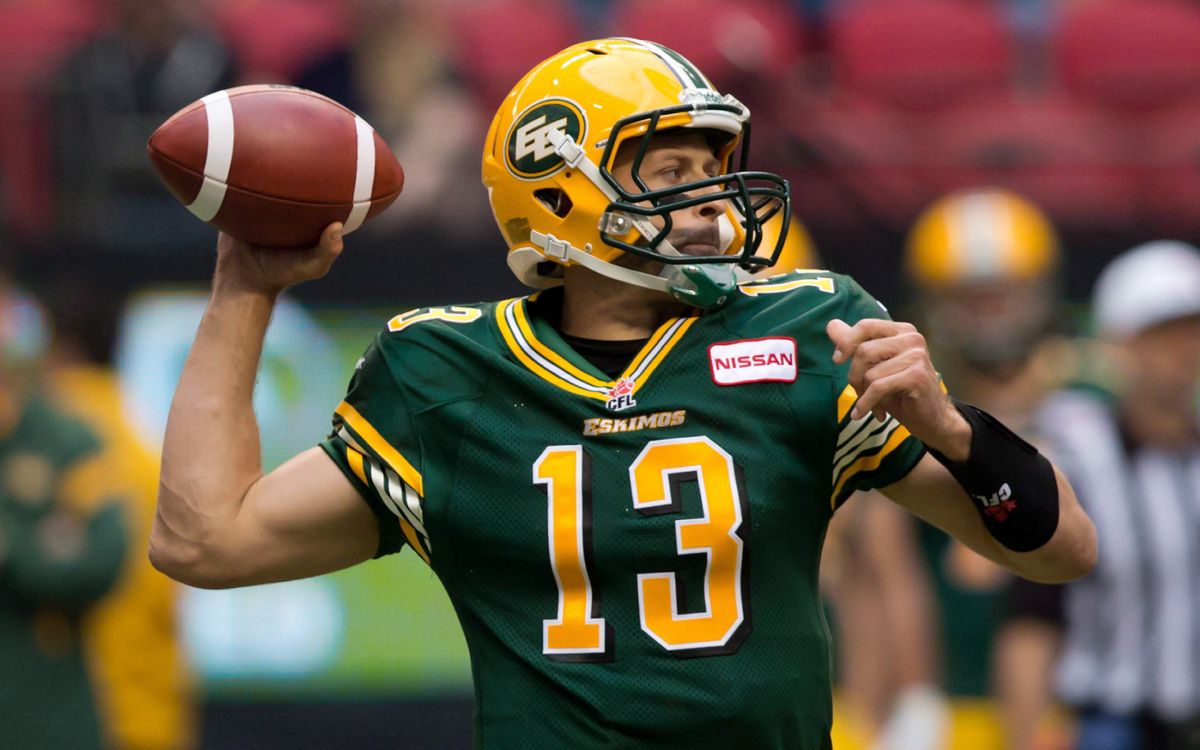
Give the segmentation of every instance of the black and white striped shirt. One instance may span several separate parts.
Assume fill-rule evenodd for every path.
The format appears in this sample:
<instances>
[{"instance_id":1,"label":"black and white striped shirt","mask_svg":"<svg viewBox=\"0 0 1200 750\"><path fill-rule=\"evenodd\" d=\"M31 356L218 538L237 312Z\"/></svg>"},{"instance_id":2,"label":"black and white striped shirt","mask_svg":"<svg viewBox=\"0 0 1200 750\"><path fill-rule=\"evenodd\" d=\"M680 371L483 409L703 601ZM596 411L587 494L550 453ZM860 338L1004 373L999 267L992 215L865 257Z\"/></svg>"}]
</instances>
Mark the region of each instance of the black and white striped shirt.
<instances>
[{"instance_id":1,"label":"black and white striped shirt","mask_svg":"<svg viewBox=\"0 0 1200 750\"><path fill-rule=\"evenodd\" d=\"M1068 475L1081 502L1097 527L1099 560L1090 576L1065 586L1065 628L1063 650L1057 676L1059 695L1072 705L1091 705L1121 715L1147 709L1167 721L1200 714L1200 440L1188 450L1173 453L1131 443L1121 431L1112 404L1098 395L1073 390L1052 396L1037 418L1037 430L1058 466Z\"/></svg>"}]
</instances>

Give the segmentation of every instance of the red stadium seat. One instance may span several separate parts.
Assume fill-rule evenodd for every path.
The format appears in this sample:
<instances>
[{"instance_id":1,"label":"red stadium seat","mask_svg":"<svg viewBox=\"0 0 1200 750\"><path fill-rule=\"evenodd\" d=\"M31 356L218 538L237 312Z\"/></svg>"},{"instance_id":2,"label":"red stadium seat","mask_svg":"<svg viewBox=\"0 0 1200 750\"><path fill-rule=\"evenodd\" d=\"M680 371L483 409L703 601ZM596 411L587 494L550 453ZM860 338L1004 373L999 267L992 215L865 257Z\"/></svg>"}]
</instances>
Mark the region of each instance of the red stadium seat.
<instances>
[{"instance_id":1,"label":"red stadium seat","mask_svg":"<svg viewBox=\"0 0 1200 750\"><path fill-rule=\"evenodd\" d=\"M1130 227L1138 218L1135 181L1119 121L1100 110L1067 96L1005 97L963 105L940 113L924 136L924 157L939 192L983 184L1010 188L1030 198L1063 226L1089 229Z\"/></svg>"},{"instance_id":2,"label":"red stadium seat","mask_svg":"<svg viewBox=\"0 0 1200 750\"><path fill-rule=\"evenodd\" d=\"M755 0L733 3L722 0L624 0L616 4L612 12L613 35L634 37L658 42L684 55L714 81L719 89L732 89L736 80L749 72L757 76L778 79L798 60L802 51L802 33L799 17L780 0Z\"/></svg>"},{"instance_id":3,"label":"red stadium seat","mask_svg":"<svg viewBox=\"0 0 1200 750\"><path fill-rule=\"evenodd\" d=\"M880 105L876 100L840 97L817 103L807 109L794 109L786 120L793 151L799 162L793 181L793 192L798 212L809 217L819 214L835 223L859 223L865 221L892 231L903 231L913 216L935 196L928 182L920 148L921 118L910 112Z\"/></svg>"},{"instance_id":4,"label":"red stadium seat","mask_svg":"<svg viewBox=\"0 0 1200 750\"><path fill-rule=\"evenodd\" d=\"M1054 41L1055 55L1060 76L1065 86L1080 95L1110 106L1134 108L1163 107L1187 97L1200 95L1200 9L1195 4L1160 0L1112 0L1108 2L1083 4L1063 17Z\"/></svg>"},{"instance_id":5,"label":"red stadium seat","mask_svg":"<svg viewBox=\"0 0 1200 750\"><path fill-rule=\"evenodd\" d=\"M87 0L26 0L0 4L0 220L21 236L35 236L45 231L54 208L50 171L49 114L45 108L52 76L64 59L97 28L103 19L98 4Z\"/></svg>"},{"instance_id":6,"label":"red stadium seat","mask_svg":"<svg viewBox=\"0 0 1200 750\"><path fill-rule=\"evenodd\" d=\"M1142 189L1140 193L1146 215L1160 235L1184 237L1194 241L1200 236L1200 98L1182 104L1173 109L1142 119L1137 130L1130 130L1138 137L1134 144L1137 150Z\"/></svg>"},{"instance_id":7,"label":"red stadium seat","mask_svg":"<svg viewBox=\"0 0 1200 750\"><path fill-rule=\"evenodd\" d=\"M4 73L0 81L5 87L18 83L24 83L46 74L68 53L98 26L102 17L96 3L85 0L19 0L0 4L0 72Z\"/></svg>"},{"instance_id":8,"label":"red stadium seat","mask_svg":"<svg viewBox=\"0 0 1200 750\"><path fill-rule=\"evenodd\" d=\"M218 0L213 6L214 19L228 42L246 79L255 82L289 82L309 63L348 41L348 12L346 0Z\"/></svg>"},{"instance_id":9,"label":"red stadium seat","mask_svg":"<svg viewBox=\"0 0 1200 750\"><path fill-rule=\"evenodd\" d=\"M453 12L460 15L450 24L455 35L454 44L459 69L484 111L493 112L513 86L536 64L571 44L582 40L576 21L567 3L559 0L481 0L477 2L455 4Z\"/></svg>"},{"instance_id":10,"label":"red stadium seat","mask_svg":"<svg viewBox=\"0 0 1200 750\"><path fill-rule=\"evenodd\" d=\"M915 108L939 107L970 97L991 95L1008 87L1014 66L1014 54L1004 20L992 3L967 3L954 0L876 0L856 3L832 12L828 37L835 82L841 90L860 96L872 97L896 106Z\"/></svg>"}]
</instances>

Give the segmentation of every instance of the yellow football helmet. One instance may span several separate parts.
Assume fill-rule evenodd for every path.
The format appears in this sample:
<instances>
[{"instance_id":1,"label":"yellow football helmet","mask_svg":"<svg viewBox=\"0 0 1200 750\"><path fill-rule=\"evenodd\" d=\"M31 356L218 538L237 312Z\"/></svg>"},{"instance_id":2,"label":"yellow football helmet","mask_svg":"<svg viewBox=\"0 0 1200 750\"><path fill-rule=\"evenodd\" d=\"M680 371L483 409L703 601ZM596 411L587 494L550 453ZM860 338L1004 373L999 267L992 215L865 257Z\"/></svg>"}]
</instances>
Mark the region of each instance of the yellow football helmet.
<instances>
[{"instance_id":1,"label":"yellow football helmet","mask_svg":"<svg viewBox=\"0 0 1200 750\"><path fill-rule=\"evenodd\" d=\"M773 264L783 242L765 257L756 254L762 242L764 221L780 212L787 217L790 201L788 183L776 174L744 171L750 131L749 110L732 96L719 94L705 76L682 56L658 44L634 39L612 38L575 44L534 67L510 92L492 121L485 143L482 171L496 221L509 246L508 265L522 282L539 289L561 283L561 267L578 264L619 281L664 291L700 307L721 303L711 286L731 289L735 266L750 268ZM718 150L722 175L650 191L638 171L652 135L672 128L694 128L720 135ZM671 211L711 202L725 206L720 221L722 255L700 257L683 255L670 245ZM619 148L632 139L641 139L633 164L633 179L640 190L629 192L610 172ZM627 252L664 263L661 275L638 271L612 262ZM720 190L692 194L717 185Z\"/></svg>"},{"instance_id":2,"label":"yellow football helmet","mask_svg":"<svg viewBox=\"0 0 1200 750\"><path fill-rule=\"evenodd\" d=\"M908 278L912 283L931 338L965 363L994 373L1008 371L1025 360L1052 325L1056 310L1059 243L1050 221L1034 204L1008 190L989 188L955 192L935 202L917 220L908 238L905 261Z\"/></svg>"},{"instance_id":3,"label":"yellow football helmet","mask_svg":"<svg viewBox=\"0 0 1200 750\"><path fill-rule=\"evenodd\" d=\"M909 236L906 255L906 268L911 279L922 288L939 288L958 283L1038 278L1054 273L1059 259L1058 239L1050 222L1036 206L1011 191L990 188L962 191L943 197L927 209L916 222Z\"/></svg>"}]
</instances>

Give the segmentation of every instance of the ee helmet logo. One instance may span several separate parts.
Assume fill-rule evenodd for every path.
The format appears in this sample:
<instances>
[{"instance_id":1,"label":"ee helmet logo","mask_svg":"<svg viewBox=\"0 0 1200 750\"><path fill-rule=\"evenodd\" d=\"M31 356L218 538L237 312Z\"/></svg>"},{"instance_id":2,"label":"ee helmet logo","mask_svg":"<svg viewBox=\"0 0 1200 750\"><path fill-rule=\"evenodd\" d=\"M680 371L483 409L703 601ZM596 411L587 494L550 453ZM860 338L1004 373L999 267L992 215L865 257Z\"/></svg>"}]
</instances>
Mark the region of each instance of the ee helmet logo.
<instances>
[{"instance_id":1,"label":"ee helmet logo","mask_svg":"<svg viewBox=\"0 0 1200 750\"><path fill-rule=\"evenodd\" d=\"M562 99L550 99L541 101L527 109L513 124L507 137L505 153L506 165L510 172L522 179L538 179L548 176L564 166L563 160L556 152L549 139L549 134L556 131L569 137L578 144L583 144L586 128L582 109L573 102Z\"/></svg>"}]
</instances>

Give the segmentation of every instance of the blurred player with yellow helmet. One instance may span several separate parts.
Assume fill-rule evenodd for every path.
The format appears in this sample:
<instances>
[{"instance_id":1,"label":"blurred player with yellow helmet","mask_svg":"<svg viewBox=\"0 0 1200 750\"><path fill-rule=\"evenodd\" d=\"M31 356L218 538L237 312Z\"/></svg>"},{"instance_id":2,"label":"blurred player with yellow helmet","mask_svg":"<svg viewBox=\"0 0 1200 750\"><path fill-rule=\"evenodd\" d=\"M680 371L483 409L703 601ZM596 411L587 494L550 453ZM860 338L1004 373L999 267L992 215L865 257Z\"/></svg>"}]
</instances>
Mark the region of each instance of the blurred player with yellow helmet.
<instances>
[{"instance_id":1,"label":"blurred player with yellow helmet","mask_svg":"<svg viewBox=\"0 0 1200 750\"><path fill-rule=\"evenodd\" d=\"M916 528L906 516L882 498L865 497L830 530L848 550L831 594L837 607L894 623L886 639L855 624L865 618L855 616L841 628L842 705L859 736L847 735L844 744L882 750L971 747L975 750L1000 750L1006 743L995 707L990 700L990 660L1008 578L1002 569L927 524ZM1030 201L1008 190L980 188L955 192L938 199L916 219L906 241L904 263L914 316L926 334L947 387L955 396L991 412L1019 431L1026 429L1035 407L1060 377L1063 347L1050 335L1055 321L1060 245L1050 220Z\"/></svg>"},{"instance_id":2,"label":"blurred player with yellow helmet","mask_svg":"<svg viewBox=\"0 0 1200 750\"><path fill-rule=\"evenodd\" d=\"M949 391L959 398L984 408L1030 440L1031 419L1045 397L1073 371L1073 345L1054 333L1059 310L1058 276L1061 252L1058 236L1048 217L1035 204L1010 190L982 187L953 193L934 202L916 221L908 238L904 262L915 314L923 323ZM939 606L944 690L951 701L952 719L947 746L1000 747L1016 740L1003 734L992 696L997 687L992 662L980 654L994 655L998 670L1014 651L999 635L1009 577L1003 570L929 526L922 526L919 536Z\"/></svg>"},{"instance_id":3,"label":"blurred player with yellow helmet","mask_svg":"<svg viewBox=\"0 0 1200 750\"><path fill-rule=\"evenodd\" d=\"M1059 241L1047 217L1031 202L1012 192L1000 189L975 189L950 194L935 202L918 219L908 237L904 267L933 346L943 355L940 366L966 367L991 377L1015 375L1052 323L1055 310L1056 273L1059 263ZM949 384L957 391L960 384Z\"/></svg>"}]
</instances>

